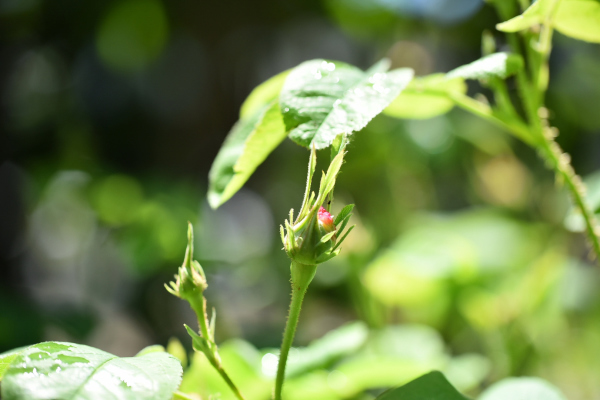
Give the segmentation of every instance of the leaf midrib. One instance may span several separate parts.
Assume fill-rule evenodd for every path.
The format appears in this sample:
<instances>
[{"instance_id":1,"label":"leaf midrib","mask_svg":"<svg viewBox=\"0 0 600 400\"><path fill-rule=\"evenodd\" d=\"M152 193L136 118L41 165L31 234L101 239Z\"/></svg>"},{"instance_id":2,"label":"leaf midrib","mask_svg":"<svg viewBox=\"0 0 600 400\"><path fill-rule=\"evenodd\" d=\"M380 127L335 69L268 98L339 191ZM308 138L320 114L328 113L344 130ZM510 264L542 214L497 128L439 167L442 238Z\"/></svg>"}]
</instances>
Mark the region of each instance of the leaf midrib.
<instances>
[{"instance_id":1,"label":"leaf midrib","mask_svg":"<svg viewBox=\"0 0 600 400\"><path fill-rule=\"evenodd\" d=\"M113 356L100 364L96 367L94 369L85 380L78 388L77 390L70 399L72 400L76 399L76 398L85 385L87 384L97 371L101 368L106 364L111 361L118 358L120 358L116 356Z\"/></svg>"}]
</instances>

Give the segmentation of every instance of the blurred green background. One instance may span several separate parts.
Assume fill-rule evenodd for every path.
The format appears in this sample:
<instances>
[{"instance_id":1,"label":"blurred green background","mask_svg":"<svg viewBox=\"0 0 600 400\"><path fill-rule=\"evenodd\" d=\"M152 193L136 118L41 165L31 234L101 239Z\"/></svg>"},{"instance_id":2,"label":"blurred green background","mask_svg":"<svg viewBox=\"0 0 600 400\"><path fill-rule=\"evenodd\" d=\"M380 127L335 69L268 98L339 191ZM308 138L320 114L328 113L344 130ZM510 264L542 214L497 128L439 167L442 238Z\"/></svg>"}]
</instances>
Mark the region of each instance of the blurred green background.
<instances>
[{"instance_id":1,"label":"blurred green background","mask_svg":"<svg viewBox=\"0 0 600 400\"><path fill-rule=\"evenodd\" d=\"M132 355L150 343L164 344L176 336L191 351L182 323L193 323L193 313L163 288L183 259L187 220L196 226L196 254L208 274L208 300L218 310L217 340L225 343L222 356L251 398L267 398L288 304L289 265L278 237L278 226L302 200L308 152L286 140L233 199L215 212L205 202L209 167L250 90L271 76L311 58L335 59L366 68L384 56L391 59L394 67L412 67L418 75L447 71L480 57L482 30L493 32L501 50L507 50L492 7L480 0L259 0L195 1L125 0L117 1L35 0L0 0L0 351L44 340L75 341L122 355ZM538 375L556 384L571 400L600 398L600 309L598 268L589 260L585 239L568 218L569 200L534 151L487 123L456 109L430 120L396 120L382 115L355 136L337 185L335 210L354 201L356 226L339 257L319 267L303 310L296 344L303 346L337 328L331 335L292 355L289 399L368 399L383 388L400 384L429 369L442 369L456 386L471 395L504 376ZM556 34L548 98L552 124L560 129L559 143L572 156L574 168L585 177L600 169L600 48ZM184 389L206 395L225 389L200 358L186 374ZM469 93L488 92L473 83Z\"/></svg>"}]
</instances>

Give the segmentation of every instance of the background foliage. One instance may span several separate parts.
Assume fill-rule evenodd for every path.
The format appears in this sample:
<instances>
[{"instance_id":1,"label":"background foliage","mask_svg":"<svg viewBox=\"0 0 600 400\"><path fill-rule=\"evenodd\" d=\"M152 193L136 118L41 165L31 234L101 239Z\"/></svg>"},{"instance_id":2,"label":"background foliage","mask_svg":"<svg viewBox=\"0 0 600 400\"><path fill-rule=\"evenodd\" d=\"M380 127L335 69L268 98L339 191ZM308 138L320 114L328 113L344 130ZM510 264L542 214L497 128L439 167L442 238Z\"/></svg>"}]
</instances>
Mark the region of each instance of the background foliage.
<instances>
[{"instance_id":1,"label":"background foliage","mask_svg":"<svg viewBox=\"0 0 600 400\"><path fill-rule=\"evenodd\" d=\"M300 206L308 152L286 139L237 195L216 212L206 202L208 170L246 95L263 80L311 58L336 59L366 69L386 55L394 68L411 67L420 75L450 71L481 56L481 31L487 28L503 47L502 35L493 29L498 20L491 7L476 0L381 1L335 0L275 2L161 2L157 0L87 1L6 0L0 3L0 121L0 351L47 340L85 343L121 356L132 356L149 343L166 344L173 335L188 343L182 324L195 318L184 304L169 296L163 288L182 259L187 219L196 225L196 252L209 277L208 299L218 310L217 342L241 336L222 345L224 363L250 398L268 397L288 296L288 263L277 237L277 227L291 207ZM475 396L491 383L507 376L535 375L551 381L571 399L599 398L599 325L598 271L587 259L587 249L564 191L555 187L552 173L544 169L533 151L495 127L459 110L427 120L398 120L380 115L354 138L335 193L341 203L356 203L354 219L358 223L339 257L320 267L306 300L297 343L309 346L292 355L288 398L356 398L365 389L367 397L433 369L441 369L457 388ZM559 143L572 157L575 169L586 177L600 168L600 124L596 108L600 98L599 47L557 34L550 64L549 104L552 124L560 129ZM226 390L201 356L196 355L181 389L208 393ZM432 111L452 108L438 99L412 99L432 104ZM495 398L503 387L490 388L481 398ZM468 93L481 90L469 81Z\"/></svg>"}]
</instances>

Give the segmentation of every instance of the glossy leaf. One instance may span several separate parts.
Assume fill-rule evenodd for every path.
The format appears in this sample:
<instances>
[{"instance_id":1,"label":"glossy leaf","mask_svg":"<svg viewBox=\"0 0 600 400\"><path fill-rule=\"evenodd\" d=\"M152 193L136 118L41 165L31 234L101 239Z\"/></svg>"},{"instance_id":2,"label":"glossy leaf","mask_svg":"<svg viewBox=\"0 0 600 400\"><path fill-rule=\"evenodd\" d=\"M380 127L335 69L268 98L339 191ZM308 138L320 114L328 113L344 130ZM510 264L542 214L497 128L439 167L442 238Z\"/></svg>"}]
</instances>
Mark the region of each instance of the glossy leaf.
<instances>
[{"instance_id":1,"label":"glossy leaf","mask_svg":"<svg viewBox=\"0 0 600 400\"><path fill-rule=\"evenodd\" d=\"M425 119L444 114L451 110L454 106L454 102L448 96L449 93L454 92L465 94L467 89L465 82L462 78L447 79L445 74L434 74L428 76L414 79L407 87L383 112L392 117L407 119Z\"/></svg>"},{"instance_id":2,"label":"glossy leaf","mask_svg":"<svg viewBox=\"0 0 600 400\"><path fill-rule=\"evenodd\" d=\"M493 385L483 393L477 400L504 400L508 399L513 400L567 400L558 389L544 380L537 378L527 378L513 378L505 379Z\"/></svg>"},{"instance_id":3,"label":"glossy leaf","mask_svg":"<svg viewBox=\"0 0 600 400\"><path fill-rule=\"evenodd\" d=\"M276 75L267 80L256 87L245 100L240 109L240 119L250 118L258 112L264 107L269 104L278 97L285 81L290 71L289 69Z\"/></svg>"},{"instance_id":4,"label":"glossy leaf","mask_svg":"<svg viewBox=\"0 0 600 400\"><path fill-rule=\"evenodd\" d=\"M379 400L467 400L467 399L454 388L440 372L434 371L420 377L401 387L388 391L376 398ZM504 400L511 398L507 396Z\"/></svg>"},{"instance_id":5,"label":"glossy leaf","mask_svg":"<svg viewBox=\"0 0 600 400\"><path fill-rule=\"evenodd\" d=\"M480 79L487 79L495 77L503 79L515 74L519 70L523 68L523 60L521 56L509 53L499 52L484 57L469 64L457 68L446 74L448 78Z\"/></svg>"},{"instance_id":6,"label":"glossy leaf","mask_svg":"<svg viewBox=\"0 0 600 400\"><path fill-rule=\"evenodd\" d=\"M139 357L120 358L100 350L87 346L75 344L55 342L45 342L28 347L15 357L5 374L1 387L3 400L25 400L48 399L79 400L136 399L168 400L179 385L182 375L182 369L178 360L164 352L153 352Z\"/></svg>"},{"instance_id":7,"label":"glossy leaf","mask_svg":"<svg viewBox=\"0 0 600 400\"><path fill-rule=\"evenodd\" d=\"M286 137L286 133L278 103L275 100L249 118L238 121L229 134L212 165L209 175L209 185L208 200L212 208L216 208L233 196L244 184L255 170L266 158Z\"/></svg>"},{"instance_id":8,"label":"glossy leaf","mask_svg":"<svg viewBox=\"0 0 600 400\"><path fill-rule=\"evenodd\" d=\"M403 90L413 77L413 72L409 69L401 69L388 72L366 73L351 65L339 62L331 62L323 60L312 60L301 64L292 70L288 76L280 95L280 103L286 127L292 140L301 145L308 148L314 145L317 149L328 147L338 135L344 133L348 135L365 127L370 120L380 113ZM385 64L377 64L373 71L380 71L385 68Z\"/></svg>"}]
</instances>

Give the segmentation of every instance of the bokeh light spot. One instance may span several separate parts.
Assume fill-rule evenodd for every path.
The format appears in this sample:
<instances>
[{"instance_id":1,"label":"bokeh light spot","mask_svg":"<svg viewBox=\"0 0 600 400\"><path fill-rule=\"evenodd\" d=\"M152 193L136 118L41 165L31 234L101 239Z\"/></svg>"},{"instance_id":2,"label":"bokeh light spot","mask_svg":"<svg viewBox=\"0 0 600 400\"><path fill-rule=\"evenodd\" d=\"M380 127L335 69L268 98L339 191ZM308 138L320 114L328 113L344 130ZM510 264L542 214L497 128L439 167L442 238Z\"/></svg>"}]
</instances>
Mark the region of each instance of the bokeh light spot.
<instances>
[{"instance_id":1,"label":"bokeh light spot","mask_svg":"<svg viewBox=\"0 0 600 400\"><path fill-rule=\"evenodd\" d=\"M159 56L164 49L168 36L168 24L164 9L159 0L127 0L116 4L109 12L103 21L97 33L96 41L97 49L100 57L105 64L113 69L123 72L130 72L142 69Z\"/></svg>"},{"instance_id":2,"label":"bokeh light spot","mask_svg":"<svg viewBox=\"0 0 600 400\"><path fill-rule=\"evenodd\" d=\"M99 218L106 223L110 225L121 225L129 222L134 218L142 203L143 199L142 187L133 179L129 177L121 175L112 175L101 182L94 192L94 201Z\"/></svg>"}]
</instances>

